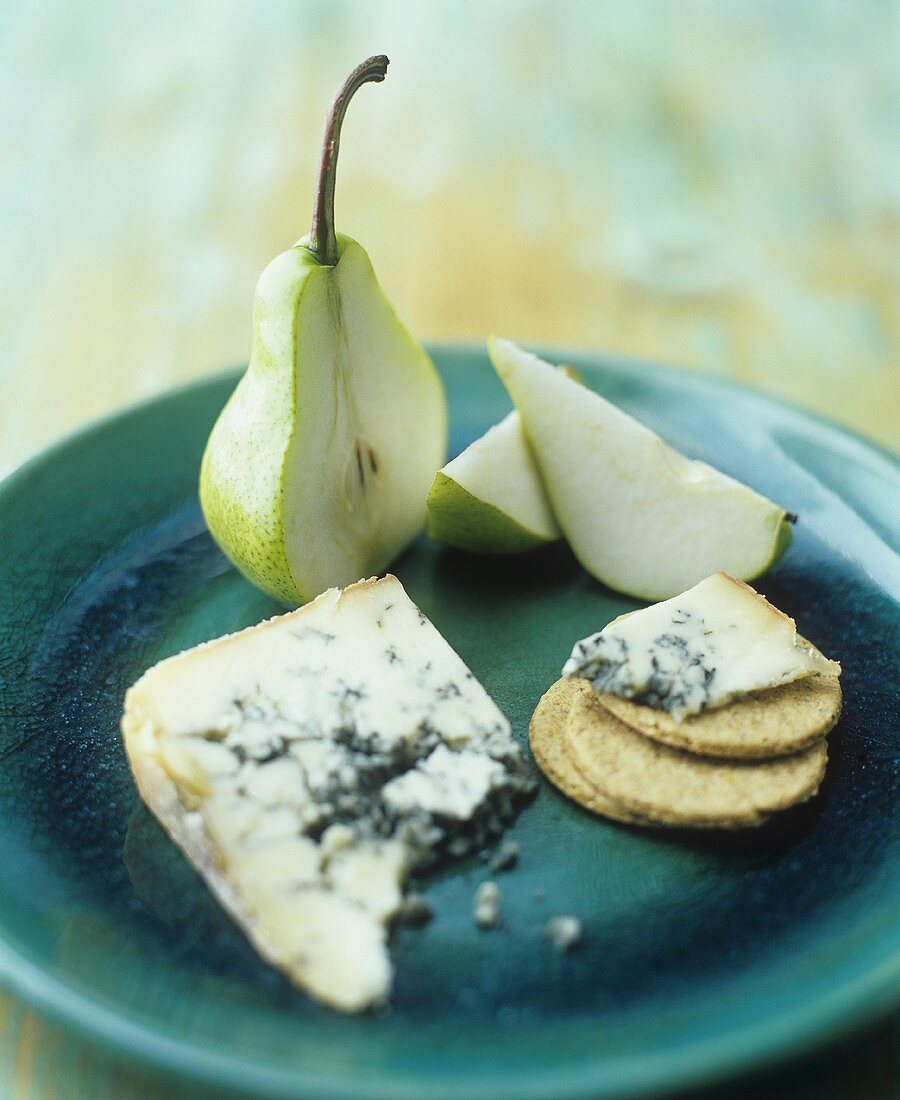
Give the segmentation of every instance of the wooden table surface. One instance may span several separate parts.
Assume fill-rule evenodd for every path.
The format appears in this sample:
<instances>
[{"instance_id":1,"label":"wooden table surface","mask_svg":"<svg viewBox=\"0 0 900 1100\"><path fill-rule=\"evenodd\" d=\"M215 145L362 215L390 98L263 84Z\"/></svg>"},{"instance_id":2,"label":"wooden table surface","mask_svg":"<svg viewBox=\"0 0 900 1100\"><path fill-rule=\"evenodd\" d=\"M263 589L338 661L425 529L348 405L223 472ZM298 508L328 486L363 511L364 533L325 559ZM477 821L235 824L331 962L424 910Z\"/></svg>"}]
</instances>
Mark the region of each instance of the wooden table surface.
<instances>
[{"instance_id":1,"label":"wooden table surface","mask_svg":"<svg viewBox=\"0 0 900 1100\"><path fill-rule=\"evenodd\" d=\"M264 263L307 231L323 112L334 88L358 59L383 50L393 59L388 81L359 94L345 128L337 202L338 227L363 242L397 311L420 338L482 340L490 330L526 341L585 346L652 358L737 379L824 414L886 445L900 443L900 276L896 50L900 8L892 2L578 3L496 0L484 4L273 0L74 4L50 0L13 6L0 21L0 388L0 470L93 417L247 358L253 285ZM97 1100L181 1096L61 1032L9 997L0 995L0 1096ZM896 1095L897 1023L888 1024L746 1094L783 1096Z\"/></svg>"}]
</instances>

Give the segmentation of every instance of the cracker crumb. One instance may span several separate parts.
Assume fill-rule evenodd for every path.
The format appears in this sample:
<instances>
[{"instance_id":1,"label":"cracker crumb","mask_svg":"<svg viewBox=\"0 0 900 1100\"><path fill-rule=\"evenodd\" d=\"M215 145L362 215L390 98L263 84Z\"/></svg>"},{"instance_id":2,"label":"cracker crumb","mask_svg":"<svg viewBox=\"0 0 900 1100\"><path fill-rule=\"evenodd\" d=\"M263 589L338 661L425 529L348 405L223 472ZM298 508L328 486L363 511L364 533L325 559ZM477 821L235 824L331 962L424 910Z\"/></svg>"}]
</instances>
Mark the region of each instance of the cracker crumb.
<instances>
[{"instance_id":1,"label":"cracker crumb","mask_svg":"<svg viewBox=\"0 0 900 1100\"><path fill-rule=\"evenodd\" d=\"M568 953L581 942L583 933L583 925L581 920L575 916L562 914L552 917L547 923L545 932L556 950L561 953Z\"/></svg>"},{"instance_id":2,"label":"cracker crumb","mask_svg":"<svg viewBox=\"0 0 900 1100\"><path fill-rule=\"evenodd\" d=\"M489 868L491 872L496 873L509 870L515 867L518 862L520 851L519 845L513 841L504 841L499 847L489 862Z\"/></svg>"},{"instance_id":3,"label":"cracker crumb","mask_svg":"<svg viewBox=\"0 0 900 1100\"><path fill-rule=\"evenodd\" d=\"M501 892L495 883L487 880L476 889L473 902L473 917L475 922L481 929L490 930L497 928L501 922Z\"/></svg>"}]
</instances>

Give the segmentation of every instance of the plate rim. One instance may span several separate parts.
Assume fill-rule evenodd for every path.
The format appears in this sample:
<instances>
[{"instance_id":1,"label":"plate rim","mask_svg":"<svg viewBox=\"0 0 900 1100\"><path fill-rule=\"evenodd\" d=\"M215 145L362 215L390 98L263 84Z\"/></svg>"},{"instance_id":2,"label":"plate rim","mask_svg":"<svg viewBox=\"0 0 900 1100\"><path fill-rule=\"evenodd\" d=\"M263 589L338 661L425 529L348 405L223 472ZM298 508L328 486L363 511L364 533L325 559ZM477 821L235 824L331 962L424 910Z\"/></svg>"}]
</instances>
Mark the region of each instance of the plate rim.
<instances>
[{"instance_id":1,"label":"plate rim","mask_svg":"<svg viewBox=\"0 0 900 1100\"><path fill-rule=\"evenodd\" d=\"M657 1095L700 1084L711 1084L802 1055L877 1020L900 1005L900 922L885 932L890 948L875 965L859 961L863 951L849 958L863 968L844 982L793 1008L722 1035L695 1041L677 1051L605 1061L530 1077L504 1086L520 1100L545 1096L549 1087L560 1100ZM53 975L0 934L0 985L65 1028L107 1051L154 1071L198 1083L220 1085L274 1097L289 1097L304 1089L329 1100L344 1100L361 1095L357 1086L316 1070L276 1068L261 1062L204 1049L121 1014L71 983ZM700 385L753 398L776 411L785 410L843 442L850 441L893 478L900 476L900 458L888 447L815 411L739 381L700 370L595 350L527 342L529 347L558 360L570 357L593 362L598 368L632 366L657 374L684 377ZM22 479L120 421L145 409L239 377L247 366L235 365L142 398L87 422L14 464L0 479L0 509ZM417 1073L382 1070L368 1076L365 1095L375 1100L411 1100L429 1086ZM495 1082L457 1081L447 1094L462 1100L480 1100L504 1094ZM445 341L425 344L430 355L487 356L482 343Z\"/></svg>"},{"instance_id":2,"label":"plate rim","mask_svg":"<svg viewBox=\"0 0 900 1100\"><path fill-rule=\"evenodd\" d=\"M745 1073L761 1071L813 1051L885 1017L900 1004L900 941L895 950L880 966L864 970L848 995L848 986L833 987L815 1000L711 1040L703 1039L673 1052L661 1052L565 1069L505 1083L465 1081L441 1089L440 1095L455 1100L546 1100L549 1088L556 1100L637 1100L667 1096L684 1089L721 1084ZM306 1094L330 1100L419 1100L433 1091L426 1075L370 1071L362 1092L356 1083L307 1069L283 1069L202 1049L124 1017L66 982L52 976L0 938L0 984L58 1024L114 1055L129 1058L137 1065L180 1081L225 1088L264 1100L290 1100ZM848 1020L848 998L856 1013ZM7 968L11 958L15 960L15 975Z\"/></svg>"}]
</instances>

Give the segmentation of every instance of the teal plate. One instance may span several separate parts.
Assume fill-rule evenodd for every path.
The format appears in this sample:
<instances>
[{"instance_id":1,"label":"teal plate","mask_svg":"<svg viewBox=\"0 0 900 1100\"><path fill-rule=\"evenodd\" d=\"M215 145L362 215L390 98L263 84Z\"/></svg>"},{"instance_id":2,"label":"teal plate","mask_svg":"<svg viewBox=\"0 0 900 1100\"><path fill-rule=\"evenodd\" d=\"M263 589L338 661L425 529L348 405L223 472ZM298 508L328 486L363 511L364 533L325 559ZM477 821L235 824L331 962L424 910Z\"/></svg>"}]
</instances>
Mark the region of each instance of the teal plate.
<instances>
[{"instance_id":1,"label":"teal plate","mask_svg":"<svg viewBox=\"0 0 900 1100\"><path fill-rule=\"evenodd\" d=\"M846 704L823 789L814 802L746 835L698 835L625 829L585 813L545 785L510 833L521 844L521 865L501 878L506 926L490 934L473 927L470 899L486 868L475 858L423 882L437 917L424 929L401 929L395 937L396 995L390 1015L346 1019L314 1005L259 961L138 801L116 727L124 690L148 665L183 648L255 622L279 610L228 566L205 532L194 491L203 440L236 380L234 373L174 393L91 427L22 467L0 487L0 977L48 1013L133 1059L264 1097L627 1097L708 1081L811 1046L900 1002L900 781L896 666L900 473L891 458L830 425L730 384L664 368L565 353L592 385L683 449L752 484L800 515L794 546L760 587L828 654L843 661ZM443 551L423 539L394 565L404 584L506 711L522 741L537 697L555 678L572 642L636 605L589 580L562 546L509 561L483 560ZM481 349L445 348L434 351L449 392L455 451L508 411L505 396ZM546 920L557 911L578 914L586 927L582 949L560 957L543 937Z\"/></svg>"}]
</instances>

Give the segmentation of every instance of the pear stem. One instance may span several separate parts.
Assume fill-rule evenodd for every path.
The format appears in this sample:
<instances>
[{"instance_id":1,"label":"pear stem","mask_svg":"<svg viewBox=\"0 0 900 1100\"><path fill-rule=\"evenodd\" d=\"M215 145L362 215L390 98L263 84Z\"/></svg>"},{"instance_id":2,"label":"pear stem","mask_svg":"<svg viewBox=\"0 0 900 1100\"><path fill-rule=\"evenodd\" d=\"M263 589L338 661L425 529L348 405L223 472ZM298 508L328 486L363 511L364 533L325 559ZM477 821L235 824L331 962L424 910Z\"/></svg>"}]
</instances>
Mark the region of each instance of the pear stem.
<instances>
[{"instance_id":1,"label":"pear stem","mask_svg":"<svg viewBox=\"0 0 900 1100\"><path fill-rule=\"evenodd\" d=\"M384 80L389 62L385 55L375 55L364 61L351 72L336 94L330 107L326 123L321 156L316 197L308 248L321 263L333 267L338 261L337 243L334 225L334 201L336 170L342 124L348 104L358 89L367 82L380 82Z\"/></svg>"}]
</instances>

